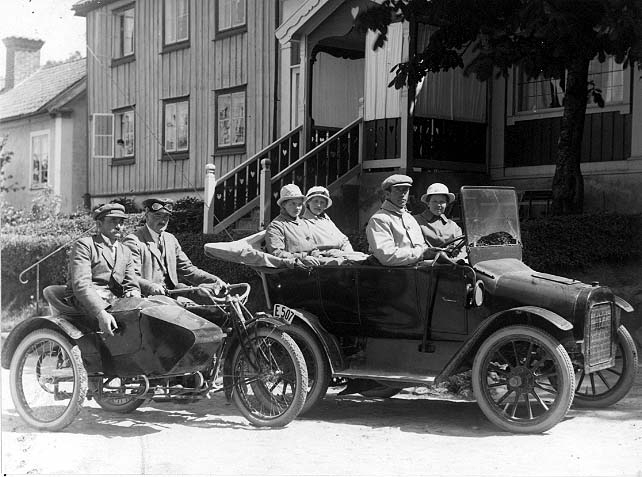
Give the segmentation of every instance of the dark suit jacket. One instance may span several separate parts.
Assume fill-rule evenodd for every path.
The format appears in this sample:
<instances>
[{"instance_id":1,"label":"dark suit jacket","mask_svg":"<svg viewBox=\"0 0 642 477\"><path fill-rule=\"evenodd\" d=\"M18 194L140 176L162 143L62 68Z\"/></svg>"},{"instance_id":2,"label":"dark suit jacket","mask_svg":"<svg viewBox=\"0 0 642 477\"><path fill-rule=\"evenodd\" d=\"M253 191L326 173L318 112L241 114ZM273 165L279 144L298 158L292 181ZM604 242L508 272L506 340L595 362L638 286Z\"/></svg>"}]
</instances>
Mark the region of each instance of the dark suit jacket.
<instances>
[{"instance_id":1,"label":"dark suit jacket","mask_svg":"<svg viewBox=\"0 0 642 477\"><path fill-rule=\"evenodd\" d=\"M200 269L193 264L182 250L181 246L175 236L167 232L161 233L159 238L163 249L161 254L146 226L142 226L125 238L124 243L131 250L135 270L138 277L138 282L143 294L148 295L152 284L154 260L163 265L167 271L170 288L176 288L181 282L186 282L192 285L197 285L205 283L214 283L220 279L216 276Z\"/></svg>"},{"instance_id":2,"label":"dark suit jacket","mask_svg":"<svg viewBox=\"0 0 642 477\"><path fill-rule=\"evenodd\" d=\"M74 245L71 252L69 263L69 279L67 285L67 297L73 297L72 303L81 307L90 317L95 317L100 311L109 307L110 303L100 296L99 289L108 289L117 297L121 297L126 293L140 295L130 250L121 243L116 244L116 254L115 261L109 247L105 244L101 235L80 238Z\"/></svg>"}]
</instances>

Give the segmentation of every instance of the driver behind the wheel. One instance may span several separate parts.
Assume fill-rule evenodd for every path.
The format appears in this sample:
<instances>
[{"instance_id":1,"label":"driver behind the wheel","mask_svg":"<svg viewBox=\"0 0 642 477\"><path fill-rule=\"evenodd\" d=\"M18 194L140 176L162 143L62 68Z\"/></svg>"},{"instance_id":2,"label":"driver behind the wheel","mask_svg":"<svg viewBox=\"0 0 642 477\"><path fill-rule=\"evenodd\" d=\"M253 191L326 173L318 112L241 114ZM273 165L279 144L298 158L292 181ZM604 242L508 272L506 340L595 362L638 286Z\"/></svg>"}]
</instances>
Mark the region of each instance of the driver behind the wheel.
<instances>
[{"instance_id":1,"label":"driver behind the wheel","mask_svg":"<svg viewBox=\"0 0 642 477\"><path fill-rule=\"evenodd\" d=\"M449 191L448 187L441 183L433 183L428 188L425 194L421 195L421 201L427 206L423 212L414 216L420 226L427 244L433 247L440 248L445 246L449 242L458 237L462 236L462 229L452 220L447 218L445 214L447 206L455 201L455 195ZM455 258L461 259L465 258L466 254L464 250L460 249L458 254ZM433 258L437 253L436 250L429 258Z\"/></svg>"}]
</instances>

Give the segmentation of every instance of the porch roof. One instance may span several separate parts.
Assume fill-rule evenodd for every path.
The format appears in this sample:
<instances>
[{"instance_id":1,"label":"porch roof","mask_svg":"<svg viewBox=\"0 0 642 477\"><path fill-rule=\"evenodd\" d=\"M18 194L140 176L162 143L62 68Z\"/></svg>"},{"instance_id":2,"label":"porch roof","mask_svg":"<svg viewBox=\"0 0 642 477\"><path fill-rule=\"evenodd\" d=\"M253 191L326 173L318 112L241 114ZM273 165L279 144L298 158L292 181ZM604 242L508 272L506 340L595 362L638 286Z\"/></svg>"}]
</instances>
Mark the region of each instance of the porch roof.
<instances>
[{"instance_id":1,"label":"porch roof","mask_svg":"<svg viewBox=\"0 0 642 477\"><path fill-rule=\"evenodd\" d=\"M275 30L275 34L280 43L284 45L303 32L308 32L312 30L317 26L342 3L342 0L307 0Z\"/></svg>"}]
</instances>

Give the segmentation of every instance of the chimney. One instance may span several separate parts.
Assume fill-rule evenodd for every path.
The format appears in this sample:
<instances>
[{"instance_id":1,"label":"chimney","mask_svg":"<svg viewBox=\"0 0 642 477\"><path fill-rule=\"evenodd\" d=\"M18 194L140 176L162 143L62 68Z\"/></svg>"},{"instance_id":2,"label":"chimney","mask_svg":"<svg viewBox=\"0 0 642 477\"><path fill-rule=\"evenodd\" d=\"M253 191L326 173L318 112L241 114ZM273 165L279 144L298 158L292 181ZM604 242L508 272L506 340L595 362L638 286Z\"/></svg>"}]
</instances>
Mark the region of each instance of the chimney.
<instances>
[{"instance_id":1,"label":"chimney","mask_svg":"<svg viewBox=\"0 0 642 477\"><path fill-rule=\"evenodd\" d=\"M45 41L18 37L7 37L2 40L6 48L6 66L4 91L9 90L40 68L40 50Z\"/></svg>"}]
</instances>

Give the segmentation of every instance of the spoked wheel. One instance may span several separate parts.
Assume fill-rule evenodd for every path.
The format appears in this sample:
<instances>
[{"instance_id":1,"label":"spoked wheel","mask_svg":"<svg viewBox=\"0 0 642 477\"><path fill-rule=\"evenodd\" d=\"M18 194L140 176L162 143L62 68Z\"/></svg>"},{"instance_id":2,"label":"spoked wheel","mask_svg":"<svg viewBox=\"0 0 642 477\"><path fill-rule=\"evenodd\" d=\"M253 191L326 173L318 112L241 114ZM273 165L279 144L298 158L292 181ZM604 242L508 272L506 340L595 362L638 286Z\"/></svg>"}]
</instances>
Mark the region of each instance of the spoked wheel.
<instances>
[{"instance_id":1,"label":"spoked wheel","mask_svg":"<svg viewBox=\"0 0 642 477\"><path fill-rule=\"evenodd\" d=\"M472 378L473 390L479 406L490 421L506 431L518 433L536 433L543 432L553 427L564 417L572 402L575 386L574 375L571 360L563 346L549 334L537 328L529 326L510 326L496 332L483 342L474 360Z\"/></svg>"},{"instance_id":2,"label":"spoked wheel","mask_svg":"<svg viewBox=\"0 0 642 477\"><path fill-rule=\"evenodd\" d=\"M303 408L300 414L303 415L315 406L319 401L323 399L327 391L331 377L331 370L325 353L321 345L312 333L307 329L300 325L291 325L282 328L295 342L301 350L306 364L308 379L308 388L306 400Z\"/></svg>"},{"instance_id":3,"label":"spoked wheel","mask_svg":"<svg viewBox=\"0 0 642 477\"><path fill-rule=\"evenodd\" d=\"M290 336L276 329L261 328L252 332L250 337L255 351L238 346L232 353L232 367L234 386L232 393L232 400L241 413L254 425L260 427L283 427L295 418L304 406L308 387L308 382L306 365L301 351Z\"/></svg>"},{"instance_id":4,"label":"spoked wheel","mask_svg":"<svg viewBox=\"0 0 642 477\"><path fill-rule=\"evenodd\" d=\"M87 391L87 375L82 362L79 348L71 343L65 336L56 331L45 329L32 332L23 339L16 349L11 362L10 371L10 389L13 401L19 415L31 426L41 430L58 431L69 425L79 413Z\"/></svg>"},{"instance_id":5,"label":"spoked wheel","mask_svg":"<svg viewBox=\"0 0 642 477\"><path fill-rule=\"evenodd\" d=\"M602 408L607 407L621 400L629 391L633 385L638 368L637 350L634 341L625 326L620 326L617 331L617 346L614 367L587 374L585 373L583 359L576 363L576 384L574 404L580 407L587 407Z\"/></svg>"},{"instance_id":6,"label":"spoked wheel","mask_svg":"<svg viewBox=\"0 0 642 477\"><path fill-rule=\"evenodd\" d=\"M122 388L120 396L110 396L107 392L106 394L93 396L98 405L106 411L126 414L132 412L143 404L146 400L132 396L126 395L126 380L123 378L114 377L116 378L98 378L102 386L108 386L111 388Z\"/></svg>"}]
</instances>

